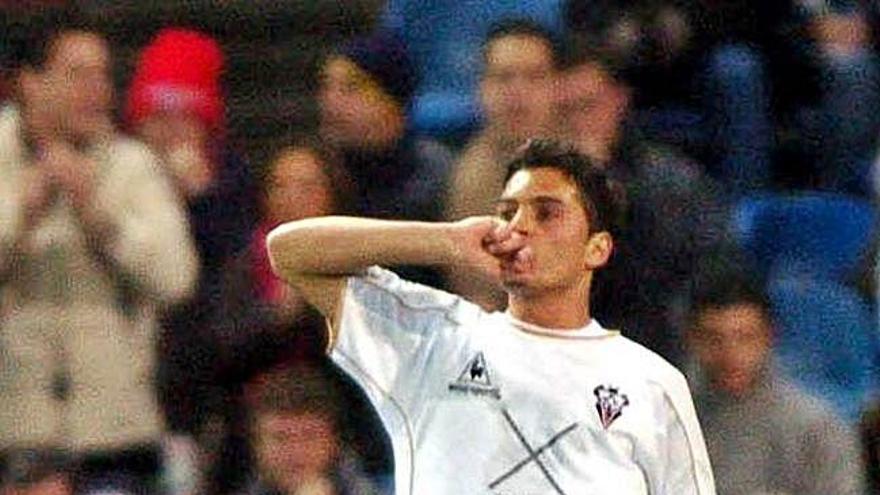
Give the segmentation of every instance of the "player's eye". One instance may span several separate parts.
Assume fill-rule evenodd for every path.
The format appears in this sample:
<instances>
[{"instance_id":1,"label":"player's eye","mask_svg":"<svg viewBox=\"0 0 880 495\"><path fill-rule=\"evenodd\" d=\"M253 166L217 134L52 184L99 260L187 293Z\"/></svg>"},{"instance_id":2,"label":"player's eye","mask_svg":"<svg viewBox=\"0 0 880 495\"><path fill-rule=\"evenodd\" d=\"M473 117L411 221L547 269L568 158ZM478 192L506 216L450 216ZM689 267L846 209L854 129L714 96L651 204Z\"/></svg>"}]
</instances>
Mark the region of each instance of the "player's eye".
<instances>
[{"instance_id":1,"label":"player's eye","mask_svg":"<svg viewBox=\"0 0 880 495\"><path fill-rule=\"evenodd\" d=\"M538 221L543 222L558 218L562 215L563 211L562 205L554 202L541 202L536 205L535 217Z\"/></svg>"}]
</instances>

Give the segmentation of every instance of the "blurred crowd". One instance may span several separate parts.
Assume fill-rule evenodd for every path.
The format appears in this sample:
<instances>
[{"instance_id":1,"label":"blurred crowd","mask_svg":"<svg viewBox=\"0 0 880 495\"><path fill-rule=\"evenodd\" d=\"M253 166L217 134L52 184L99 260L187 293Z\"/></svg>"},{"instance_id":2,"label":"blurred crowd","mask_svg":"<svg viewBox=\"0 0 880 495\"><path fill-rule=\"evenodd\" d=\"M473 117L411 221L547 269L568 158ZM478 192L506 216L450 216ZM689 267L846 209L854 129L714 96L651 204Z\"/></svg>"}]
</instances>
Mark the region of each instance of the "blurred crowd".
<instances>
[{"instance_id":1,"label":"blurred crowd","mask_svg":"<svg viewBox=\"0 0 880 495\"><path fill-rule=\"evenodd\" d=\"M690 380L720 494L880 494L880 320L878 316L878 201L880 186L880 2L868 0L389 0L367 32L326 48L314 73L289 77L313 79L317 121L279 138L266 163L252 163L230 136L223 39L198 26L167 25L138 49L126 87L114 87L114 48L100 26L69 1L33 2L4 11L0 128L0 494L249 494L309 495L389 493L393 460L382 426L359 390L326 360L324 322L302 297L273 275L265 249L265 233L284 221L333 214L419 220L453 220L494 213L508 158L530 138L558 139L605 167L622 185L627 202L610 265L600 273L591 305L598 320L655 351L683 370ZM393 267L408 278L459 293L489 309L504 310L504 294L468 271Z\"/></svg>"}]
</instances>

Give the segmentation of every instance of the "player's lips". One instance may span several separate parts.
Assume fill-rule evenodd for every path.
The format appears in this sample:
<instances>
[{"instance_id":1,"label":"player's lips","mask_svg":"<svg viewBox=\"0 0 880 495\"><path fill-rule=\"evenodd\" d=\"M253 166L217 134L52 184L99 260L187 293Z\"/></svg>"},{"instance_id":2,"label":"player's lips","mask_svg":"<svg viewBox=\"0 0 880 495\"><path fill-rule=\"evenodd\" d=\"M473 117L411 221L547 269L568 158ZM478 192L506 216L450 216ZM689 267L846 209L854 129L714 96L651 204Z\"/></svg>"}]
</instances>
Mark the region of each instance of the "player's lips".
<instances>
[{"instance_id":1,"label":"player's lips","mask_svg":"<svg viewBox=\"0 0 880 495\"><path fill-rule=\"evenodd\" d=\"M534 264L534 252L528 245L519 249L510 255L503 258L501 264L503 270L519 274L528 271Z\"/></svg>"}]
</instances>

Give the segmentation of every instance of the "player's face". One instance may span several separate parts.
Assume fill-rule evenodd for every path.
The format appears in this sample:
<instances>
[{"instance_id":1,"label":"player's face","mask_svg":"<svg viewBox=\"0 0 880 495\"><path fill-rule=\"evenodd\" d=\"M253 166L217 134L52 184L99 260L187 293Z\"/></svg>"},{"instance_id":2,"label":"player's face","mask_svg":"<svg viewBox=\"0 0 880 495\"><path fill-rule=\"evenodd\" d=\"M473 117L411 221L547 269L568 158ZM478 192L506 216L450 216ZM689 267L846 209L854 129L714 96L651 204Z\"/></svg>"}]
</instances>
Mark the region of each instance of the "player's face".
<instances>
[{"instance_id":1,"label":"player's face","mask_svg":"<svg viewBox=\"0 0 880 495\"><path fill-rule=\"evenodd\" d=\"M514 232L524 237L525 245L520 251L502 260L502 281L507 289L513 293L528 293L569 288L586 282L589 272L605 263L610 252L610 240L607 233L590 233L590 224L577 187L573 180L559 170L547 167L522 170L513 175L507 184L497 206L498 216L510 223ZM598 244L608 245L608 252L603 253L596 249ZM607 239L609 243L603 243L600 239Z\"/></svg>"},{"instance_id":2,"label":"player's face","mask_svg":"<svg viewBox=\"0 0 880 495\"><path fill-rule=\"evenodd\" d=\"M769 324L760 308L746 304L720 308L711 308L703 311L695 323L697 327L690 332L690 342L692 350L708 374L713 385L726 392L735 395L743 395L751 389L767 358L771 344Z\"/></svg>"}]
</instances>

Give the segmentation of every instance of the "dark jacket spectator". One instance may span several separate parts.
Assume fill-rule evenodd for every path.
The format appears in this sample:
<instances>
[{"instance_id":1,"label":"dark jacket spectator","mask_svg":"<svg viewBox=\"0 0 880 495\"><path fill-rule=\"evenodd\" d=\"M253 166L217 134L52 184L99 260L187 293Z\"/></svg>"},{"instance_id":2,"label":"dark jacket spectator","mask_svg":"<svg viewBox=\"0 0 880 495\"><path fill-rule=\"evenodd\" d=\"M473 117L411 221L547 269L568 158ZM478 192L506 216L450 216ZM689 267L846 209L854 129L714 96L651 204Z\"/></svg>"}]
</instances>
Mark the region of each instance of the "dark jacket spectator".
<instances>
[{"instance_id":1,"label":"dark jacket spectator","mask_svg":"<svg viewBox=\"0 0 880 495\"><path fill-rule=\"evenodd\" d=\"M404 46L392 33L380 30L368 37L356 39L340 47L325 59L321 68L321 81L318 95L321 138L336 150L346 171L353 178L354 192L352 204L354 213L370 217L421 220L439 219L442 195L452 155L439 142L416 136L407 131L406 109L415 86L415 75ZM422 281L437 284L440 280L431 271L398 267Z\"/></svg>"}]
</instances>

